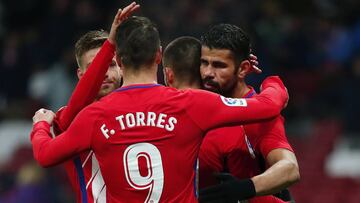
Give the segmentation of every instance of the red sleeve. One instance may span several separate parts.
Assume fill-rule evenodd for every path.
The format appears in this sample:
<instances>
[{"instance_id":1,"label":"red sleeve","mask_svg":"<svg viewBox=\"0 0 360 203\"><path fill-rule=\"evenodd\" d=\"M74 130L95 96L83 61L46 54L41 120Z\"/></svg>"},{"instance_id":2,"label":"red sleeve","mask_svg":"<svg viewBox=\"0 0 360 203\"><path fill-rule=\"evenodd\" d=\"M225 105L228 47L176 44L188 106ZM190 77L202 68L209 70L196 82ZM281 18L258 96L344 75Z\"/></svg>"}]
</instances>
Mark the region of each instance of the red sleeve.
<instances>
[{"instance_id":1,"label":"red sleeve","mask_svg":"<svg viewBox=\"0 0 360 203\"><path fill-rule=\"evenodd\" d=\"M83 76L79 81L68 102L67 107L62 110L61 114L57 114L57 117L55 118L54 125L59 130L62 132L66 130L74 118L84 107L88 105L94 101L100 89L106 73L114 55L115 47L107 39L98 53L92 62Z\"/></svg>"},{"instance_id":2,"label":"red sleeve","mask_svg":"<svg viewBox=\"0 0 360 203\"><path fill-rule=\"evenodd\" d=\"M267 157L268 153L273 150L276 149L283 148L281 149L286 149L293 152L293 150L287 140L284 125L284 119L281 115L270 121L265 122L261 124L261 129L263 129L267 132L262 136L261 135L261 139L259 143L259 149L263 157Z\"/></svg>"},{"instance_id":3,"label":"red sleeve","mask_svg":"<svg viewBox=\"0 0 360 203\"><path fill-rule=\"evenodd\" d=\"M74 120L70 126L67 131L52 139L50 136L50 125L46 122L39 122L35 124L31 133L30 137L33 147L34 158L37 160L40 165L44 167L48 167L53 165L58 164L87 149L91 147L92 136L95 131L97 127L97 121L99 117L98 113L92 109L87 108L82 111L79 114Z\"/></svg>"},{"instance_id":4,"label":"red sleeve","mask_svg":"<svg viewBox=\"0 0 360 203\"><path fill-rule=\"evenodd\" d=\"M243 99L227 98L205 91L192 91L192 97L187 110L188 114L203 131L207 131L214 128L222 127L228 125L240 125L249 122L255 122L264 119L273 117L279 114L288 98L285 86L278 77L269 77L262 83L263 91L258 95L249 99Z\"/></svg>"}]
</instances>

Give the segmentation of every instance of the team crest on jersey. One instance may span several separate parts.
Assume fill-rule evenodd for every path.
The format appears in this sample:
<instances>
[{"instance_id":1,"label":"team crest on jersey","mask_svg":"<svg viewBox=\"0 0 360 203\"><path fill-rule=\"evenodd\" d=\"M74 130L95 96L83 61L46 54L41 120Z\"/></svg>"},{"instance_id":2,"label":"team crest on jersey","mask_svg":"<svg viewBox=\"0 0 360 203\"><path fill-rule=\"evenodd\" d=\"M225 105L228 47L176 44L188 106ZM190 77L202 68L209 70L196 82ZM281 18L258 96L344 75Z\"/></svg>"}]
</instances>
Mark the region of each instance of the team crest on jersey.
<instances>
[{"instance_id":1,"label":"team crest on jersey","mask_svg":"<svg viewBox=\"0 0 360 203\"><path fill-rule=\"evenodd\" d=\"M246 107L247 105L247 103L245 99L234 98L230 98L221 96L221 99L225 105L230 106L241 106Z\"/></svg>"},{"instance_id":2,"label":"team crest on jersey","mask_svg":"<svg viewBox=\"0 0 360 203\"><path fill-rule=\"evenodd\" d=\"M252 158L255 159L256 158L255 151L252 146L246 135L245 136L245 141L247 145L249 152Z\"/></svg>"}]
</instances>

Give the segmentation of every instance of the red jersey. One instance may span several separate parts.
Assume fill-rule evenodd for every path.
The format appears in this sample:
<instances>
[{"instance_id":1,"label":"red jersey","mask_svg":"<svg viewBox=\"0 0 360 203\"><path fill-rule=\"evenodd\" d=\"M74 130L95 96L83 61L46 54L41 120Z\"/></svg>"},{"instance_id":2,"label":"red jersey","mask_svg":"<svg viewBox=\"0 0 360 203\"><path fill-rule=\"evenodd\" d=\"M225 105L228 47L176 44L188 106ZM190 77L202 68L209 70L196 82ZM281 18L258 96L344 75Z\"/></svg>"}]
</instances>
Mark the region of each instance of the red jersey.
<instances>
[{"instance_id":1,"label":"red jersey","mask_svg":"<svg viewBox=\"0 0 360 203\"><path fill-rule=\"evenodd\" d=\"M78 113L85 107L94 101L98 93L106 73L114 55L115 47L107 40L106 40L83 76L79 81L67 105L58 111L54 120L54 132L58 135L65 131ZM77 203L89 203L91 202L106 203L106 189L98 163L92 150L88 150L78 154L76 157L65 162L64 165L72 187L75 191Z\"/></svg>"},{"instance_id":2,"label":"red jersey","mask_svg":"<svg viewBox=\"0 0 360 203\"><path fill-rule=\"evenodd\" d=\"M199 155L199 177L200 188L211 185L218 184L218 182L213 175L216 172L228 172L240 179L250 178L262 173L265 169L265 160L269 152L275 149L282 148L293 151L287 140L284 127L284 120L282 116L275 117L276 118L258 123L229 127L215 129L208 132L202 143ZM278 203L283 201L273 196L269 195L270 196L255 197L247 201L250 203L273 202ZM247 95L253 94L255 93L252 88Z\"/></svg>"},{"instance_id":3,"label":"red jersey","mask_svg":"<svg viewBox=\"0 0 360 203\"><path fill-rule=\"evenodd\" d=\"M155 84L147 85L134 85L121 88L87 107L77 116L67 131L54 139L49 138L49 125L45 122L40 122L35 125L31 134L31 139L36 160L43 166L50 166L60 162L82 151L90 149L94 151L107 187L107 202L197 202L194 186L195 174L194 168L203 135L209 130L226 125L240 124L244 122L256 121L278 115L284 104L287 97L286 91L281 81L274 76L265 80L263 84L264 91L259 95L249 100L225 98L207 91L195 90L181 91Z\"/></svg>"}]
</instances>

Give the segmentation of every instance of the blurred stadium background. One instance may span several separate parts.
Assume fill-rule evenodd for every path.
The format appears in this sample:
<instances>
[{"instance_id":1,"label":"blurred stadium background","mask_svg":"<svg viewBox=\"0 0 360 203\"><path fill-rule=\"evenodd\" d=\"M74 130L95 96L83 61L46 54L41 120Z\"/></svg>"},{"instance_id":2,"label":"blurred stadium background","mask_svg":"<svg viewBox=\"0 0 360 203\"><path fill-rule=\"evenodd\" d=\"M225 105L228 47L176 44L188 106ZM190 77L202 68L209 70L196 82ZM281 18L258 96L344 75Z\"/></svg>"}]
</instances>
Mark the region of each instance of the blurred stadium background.
<instances>
[{"instance_id":1,"label":"blurred stadium background","mask_svg":"<svg viewBox=\"0 0 360 203\"><path fill-rule=\"evenodd\" d=\"M301 1L219 0L200 1L180 0L151 0L139 2L142 10L136 14L148 16L159 26L163 46L176 37L186 35L198 37L211 25L221 22L232 23L244 28L251 37L255 53L265 74L251 76L249 83L257 86L266 75L273 74L281 75L290 92L291 99L288 107L284 112L289 140L296 152L300 166L301 182L290 188L298 203L332 202L356 203L360 201L360 125L358 116L360 112L360 16L360 0L305 0ZM86 0L1 0L0 5L0 172L0 203L28 202L32 203L55 202L53 203L74 202L73 194L61 166L49 169L40 169L32 158L29 134L32 126L31 119L35 111L41 107L47 107L55 111L66 102L76 82L76 65L73 52L75 40L87 31L97 29L109 29L116 8L126 6L131 1L109 0L104 1Z\"/></svg>"}]
</instances>

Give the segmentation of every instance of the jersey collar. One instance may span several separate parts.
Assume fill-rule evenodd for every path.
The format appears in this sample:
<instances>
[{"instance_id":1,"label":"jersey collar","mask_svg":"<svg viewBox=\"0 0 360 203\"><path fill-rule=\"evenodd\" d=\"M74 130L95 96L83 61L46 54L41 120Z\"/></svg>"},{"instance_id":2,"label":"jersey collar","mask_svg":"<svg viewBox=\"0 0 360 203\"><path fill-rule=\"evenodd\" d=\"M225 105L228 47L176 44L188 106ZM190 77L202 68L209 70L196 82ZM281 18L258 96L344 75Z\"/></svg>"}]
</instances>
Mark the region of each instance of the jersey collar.
<instances>
[{"instance_id":1,"label":"jersey collar","mask_svg":"<svg viewBox=\"0 0 360 203\"><path fill-rule=\"evenodd\" d=\"M115 92L119 92L127 90L136 89L150 88L154 87L161 86L160 84L133 84L135 85L130 85L121 87L113 91Z\"/></svg>"},{"instance_id":2,"label":"jersey collar","mask_svg":"<svg viewBox=\"0 0 360 203\"><path fill-rule=\"evenodd\" d=\"M256 94L256 92L252 86L247 86L251 89L242 97L245 98L250 98Z\"/></svg>"}]
</instances>

